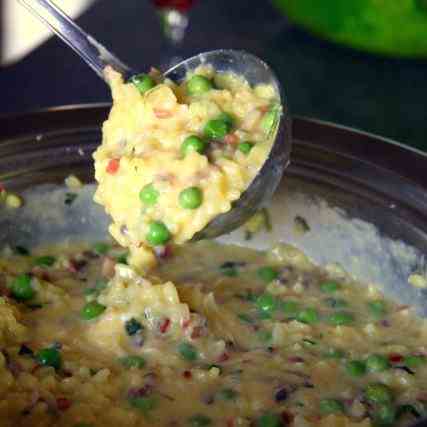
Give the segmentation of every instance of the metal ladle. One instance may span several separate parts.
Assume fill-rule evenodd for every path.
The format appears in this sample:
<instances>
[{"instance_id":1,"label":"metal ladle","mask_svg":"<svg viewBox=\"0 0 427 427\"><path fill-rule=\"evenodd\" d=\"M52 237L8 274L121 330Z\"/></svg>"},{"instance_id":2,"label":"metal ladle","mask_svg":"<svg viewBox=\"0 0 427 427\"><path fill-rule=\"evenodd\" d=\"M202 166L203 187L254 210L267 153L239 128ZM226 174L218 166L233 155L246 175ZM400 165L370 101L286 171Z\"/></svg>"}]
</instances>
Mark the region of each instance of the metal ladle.
<instances>
[{"instance_id":1,"label":"metal ladle","mask_svg":"<svg viewBox=\"0 0 427 427\"><path fill-rule=\"evenodd\" d=\"M187 72L202 64L210 64L217 72L230 72L242 76L252 85L263 83L273 86L279 95L282 107L278 121L272 135L274 142L267 158L260 170L249 186L233 204L229 212L218 215L191 239L196 240L216 237L231 231L246 222L264 203L270 199L281 179L284 169L288 165L291 145L291 132L290 121L281 87L274 73L267 64L254 55L241 50L225 50L221 49L202 53L185 60L174 66L164 73L166 77L176 82L182 81L186 76ZM139 73L125 64L84 31L57 6L51 0L17 0L53 31L81 57L100 77L104 80L104 67L110 66L123 75L126 80Z\"/></svg>"}]
</instances>

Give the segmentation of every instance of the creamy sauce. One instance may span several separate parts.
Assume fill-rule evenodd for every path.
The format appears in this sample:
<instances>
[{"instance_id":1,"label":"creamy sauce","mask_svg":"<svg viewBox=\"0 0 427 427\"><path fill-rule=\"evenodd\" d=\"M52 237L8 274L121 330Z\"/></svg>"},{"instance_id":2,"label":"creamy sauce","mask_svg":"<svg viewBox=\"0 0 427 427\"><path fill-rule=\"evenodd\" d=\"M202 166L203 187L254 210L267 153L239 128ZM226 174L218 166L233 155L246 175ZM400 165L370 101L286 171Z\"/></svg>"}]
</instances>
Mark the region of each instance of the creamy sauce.
<instances>
[{"instance_id":1,"label":"creamy sauce","mask_svg":"<svg viewBox=\"0 0 427 427\"><path fill-rule=\"evenodd\" d=\"M185 247L173 247L160 261L158 268L147 278L139 276L125 264L126 255L122 249L106 245L54 248L37 254L12 256L1 260L2 291L7 297L1 299L1 394L0 415L4 426L77 426L81 423L92 426L198 425L257 426L370 425L384 406L397 425L406 425L427 409L426 324L408 309L383 298L376 290L362 287L347 277L339 279L312 264L304 255L291 247L281 245L265 253L237 247L204 242ZM15 293L16 276L30 273L33 297L19 303ZM40 349L55 349L61 359L60 366L51 366L40 358ZM386 401L380 404L374 402L369 390L379 383L386 385ZM95 300L104 308L98 315L88 319L86 307Z\"/></svg>"}]
</instances>

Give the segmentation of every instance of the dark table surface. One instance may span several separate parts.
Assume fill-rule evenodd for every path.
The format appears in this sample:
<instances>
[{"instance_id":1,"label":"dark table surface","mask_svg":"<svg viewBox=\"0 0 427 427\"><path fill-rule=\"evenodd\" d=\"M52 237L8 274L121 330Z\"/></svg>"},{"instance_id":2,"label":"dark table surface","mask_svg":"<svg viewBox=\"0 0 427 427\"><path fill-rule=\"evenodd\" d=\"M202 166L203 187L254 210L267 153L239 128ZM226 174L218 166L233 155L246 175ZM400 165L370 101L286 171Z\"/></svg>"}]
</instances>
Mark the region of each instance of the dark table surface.
<instances>
[{"instance_id":1,"label":"dark table surface","mask_svg":"<svg viewBox=\"0 0 427 427\"><path fill-rule=\"evenodd\" d=\"M240 0L202 0L197 3L191 14L191 23L180 54L187 56L206 50L225 47L246 49L265 59L276 71L285 89L292 114L313 117L358 128L392 138L409 145L427 150L427 61L397 60L372 56L322 42L294 27L265 0L254 1ZM16 64L0 69L0 113L22 112L44 107L72 104L109 101L109 93L105 84L68 48L55 36ZM155 11L148 0L98 0L77 22L134 67L143 70L164 61L167 51Z\"/></svg>"}]
</instances>

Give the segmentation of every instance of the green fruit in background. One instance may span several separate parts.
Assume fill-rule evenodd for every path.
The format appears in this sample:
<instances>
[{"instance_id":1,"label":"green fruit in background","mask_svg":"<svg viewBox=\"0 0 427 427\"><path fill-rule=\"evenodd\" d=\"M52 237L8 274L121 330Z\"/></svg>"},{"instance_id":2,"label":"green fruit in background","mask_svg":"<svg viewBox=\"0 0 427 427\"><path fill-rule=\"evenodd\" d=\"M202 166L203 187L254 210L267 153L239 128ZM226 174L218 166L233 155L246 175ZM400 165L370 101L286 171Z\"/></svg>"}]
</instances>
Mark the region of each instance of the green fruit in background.
<instances>
[{"instance_id":1,"label":"green fruit in background","mask_svg":"<svg viewBox=\"0 0 427 427\"><path fill-rule=\"evenodd\" d=\"M411 57L427 57L427 0L271 0L293 22L315 34L338 43L348 45L358 49L392 56Z\"/></svg>"}]
</instances>

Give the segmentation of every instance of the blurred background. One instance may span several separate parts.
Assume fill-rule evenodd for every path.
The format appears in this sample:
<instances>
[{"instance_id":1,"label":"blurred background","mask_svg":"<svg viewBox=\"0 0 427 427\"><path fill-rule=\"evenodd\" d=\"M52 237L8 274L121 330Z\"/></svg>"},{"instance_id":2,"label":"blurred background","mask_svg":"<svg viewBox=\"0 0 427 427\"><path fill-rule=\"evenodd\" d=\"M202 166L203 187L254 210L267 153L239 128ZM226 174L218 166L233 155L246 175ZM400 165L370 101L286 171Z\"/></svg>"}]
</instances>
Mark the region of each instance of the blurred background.
<instances>
[{"instance_id":1,"label":"blurred background","mask_svg":"<svg viewBox=\"0 0 427 427\"><path fill-rule=\"evenodd\" d=\"M86 30L125 61L143 71L152 66L164 68L174 61L207 50L221 48L247 49L266 60L275 70L284 87L292 115L308 116L357 128L391 138L427 151L427 0L252 0L56 0L57 4L73 17ZM2 0L0 11L0 91L1 95L0 114L21 112L61 105L110 101L108 88L80 59L57 38L53 36L15 0Z\"/></svg>"}]
</instances>

